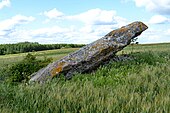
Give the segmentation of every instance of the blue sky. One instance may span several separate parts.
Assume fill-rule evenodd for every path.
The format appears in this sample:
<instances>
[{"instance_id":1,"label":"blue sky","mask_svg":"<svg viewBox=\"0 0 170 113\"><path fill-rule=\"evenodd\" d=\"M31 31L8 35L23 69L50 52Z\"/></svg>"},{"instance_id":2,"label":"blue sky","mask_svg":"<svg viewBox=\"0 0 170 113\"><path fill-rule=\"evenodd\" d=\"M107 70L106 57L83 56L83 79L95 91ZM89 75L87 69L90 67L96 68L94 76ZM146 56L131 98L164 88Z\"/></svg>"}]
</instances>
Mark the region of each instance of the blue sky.
<instances>
[{"instance_id":1,"label":"blue sky","mask_svg":"<svg viewBox=\"0 0 170 113\"><path fill-rule=\"evenodd\" d=\"M96 40L100 38L112 30L128 24L134 21L141 21L148 25L149 29L142 34L138 39L138 43L153 43L170 42L170 0L85 0L24 0L0 0L0 44L7 43L14 43L28 41L32 42L47 43L81 43L86 44Z\"/></svg>"}]
</instances>

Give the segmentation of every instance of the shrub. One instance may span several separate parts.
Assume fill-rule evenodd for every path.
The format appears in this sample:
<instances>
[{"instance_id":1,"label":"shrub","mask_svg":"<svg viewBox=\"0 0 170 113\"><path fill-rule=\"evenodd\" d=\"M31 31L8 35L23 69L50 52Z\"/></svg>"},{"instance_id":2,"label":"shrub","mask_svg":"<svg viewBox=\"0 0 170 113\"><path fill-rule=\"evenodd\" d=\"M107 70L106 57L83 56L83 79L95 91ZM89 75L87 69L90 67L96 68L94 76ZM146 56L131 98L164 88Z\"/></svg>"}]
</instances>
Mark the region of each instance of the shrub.
<instances>
[{"instance_id":1,"label":"shrub","mask_svg":"<svg viewBox=\"0 0 170 113\"><path fill-rule=\"evenodd\" d=\"M14 64L7 69L6 70L6 74L7 72L8 76L6 80L6 81L11 83L14 82L23 82L23 81L25 82L29 80L31 74L37 71L45 66L51 62L53 60L50 58L46 58L45 56L43 60L39 60L36 58L37 57L31 54L29 52L26 56L21 62Z\"/></svg>"}]
</instances>

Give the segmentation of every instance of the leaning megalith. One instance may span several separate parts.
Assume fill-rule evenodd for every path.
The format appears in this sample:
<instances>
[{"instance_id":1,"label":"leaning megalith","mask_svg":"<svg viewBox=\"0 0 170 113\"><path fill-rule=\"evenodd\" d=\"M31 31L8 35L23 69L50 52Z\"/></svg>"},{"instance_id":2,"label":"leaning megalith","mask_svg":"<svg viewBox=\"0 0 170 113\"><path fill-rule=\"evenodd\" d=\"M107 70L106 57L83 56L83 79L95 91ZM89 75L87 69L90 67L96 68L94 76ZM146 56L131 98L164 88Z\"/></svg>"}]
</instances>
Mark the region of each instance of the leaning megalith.
<instances>
[{"instance_id":1,"label":"leaning megalith","mask_svg":"<svg viewBox=\"0 0 170 113\"><path fill-rule=\"evenodd\" d=\"M33 74L32 75L30 81L30 82L35 81L39 82L43 82L56 76L59 76L59 74L63 74L67 79L71 78L74 73L79 72L77 73L82 73L91 71L95 69L105 62L107 62L117 56L115 54L131 43L132 39L133 39L138 36L144 31L148 28L144 23L140 22L136 21L138 22L134 22L128 25L112 31L100 39L97 40L91 43L68 55L62 58L61 59L49 64L49 65L41 69L37 72Z\"/></svg>"}]
</instances>

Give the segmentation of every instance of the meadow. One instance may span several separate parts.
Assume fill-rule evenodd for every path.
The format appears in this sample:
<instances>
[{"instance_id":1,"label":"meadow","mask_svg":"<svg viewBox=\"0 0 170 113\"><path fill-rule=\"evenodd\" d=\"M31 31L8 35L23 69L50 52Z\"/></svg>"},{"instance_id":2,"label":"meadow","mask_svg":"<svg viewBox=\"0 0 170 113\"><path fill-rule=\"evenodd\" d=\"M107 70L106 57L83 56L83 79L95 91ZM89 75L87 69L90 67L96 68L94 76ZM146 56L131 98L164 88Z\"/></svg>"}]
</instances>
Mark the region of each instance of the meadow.
<instances>
[{"instance_id":1,"label":"meadow","mask_svg":"<svg viewBox=\"0 0 170 113\"><path fill-rule=\"evenodd\" d=\"M0 113L68 113L170 113L170 47L170 43L166 43L164 44L158 44L136 45L126 47L124 50L119 52L118 55L124 54L128 54L133 59L124 61L116 62L110 61L107 65L101 66L95 71L91 73L83 74L77 73L71 80L67 80L62 76L56 77L51 81L44 84L30 84L24 83L14 84L10 84L0 81ZM74 48L70 49L62 49L45 51L37 52L31 52L36 55L38 59L42 59L44 56L53 58L53 60L57 60L71 52L78 50L78 48ZM0 55L0 72L2 72L4 68L8 68L10 65L21 61L27 53L19 53L21 54Z\"/></svg>"}]
</instances>

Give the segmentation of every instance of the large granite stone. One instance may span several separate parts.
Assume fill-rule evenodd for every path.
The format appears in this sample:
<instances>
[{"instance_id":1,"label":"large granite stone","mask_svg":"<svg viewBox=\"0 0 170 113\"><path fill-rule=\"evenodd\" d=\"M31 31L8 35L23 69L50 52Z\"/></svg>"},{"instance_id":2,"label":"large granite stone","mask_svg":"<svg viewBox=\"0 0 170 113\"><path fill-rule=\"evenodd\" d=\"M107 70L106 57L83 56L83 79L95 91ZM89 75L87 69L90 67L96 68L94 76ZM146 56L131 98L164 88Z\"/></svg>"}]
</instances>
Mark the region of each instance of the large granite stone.
<instances>
[{"instance_id":1,"label":"large granite stone","mask_svg":"<svg viewBox=\"0 0 170 113\"><path fill-rule=\"evenodd\" d=\"M71 78L74 73L76 72L80 73L92 71L93 70L100 66L102 64L106 62L115 57L117 57L114 55L132 42L130 41L139 35L148 28L144 23L140 22L134 22L128 25L112 31L100 39L89 44L70 54L61 59L56 61L52 63L35 73L31 76L30 82L34 81L43 82L56 76L57 76L62 73L67 79Z\"/></svg>"}]
</instances>

